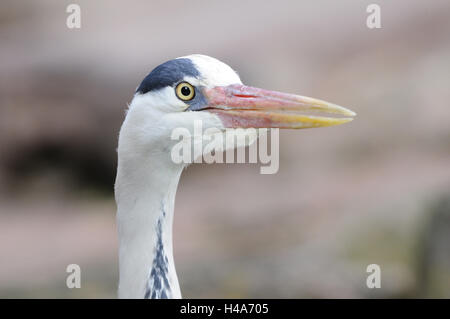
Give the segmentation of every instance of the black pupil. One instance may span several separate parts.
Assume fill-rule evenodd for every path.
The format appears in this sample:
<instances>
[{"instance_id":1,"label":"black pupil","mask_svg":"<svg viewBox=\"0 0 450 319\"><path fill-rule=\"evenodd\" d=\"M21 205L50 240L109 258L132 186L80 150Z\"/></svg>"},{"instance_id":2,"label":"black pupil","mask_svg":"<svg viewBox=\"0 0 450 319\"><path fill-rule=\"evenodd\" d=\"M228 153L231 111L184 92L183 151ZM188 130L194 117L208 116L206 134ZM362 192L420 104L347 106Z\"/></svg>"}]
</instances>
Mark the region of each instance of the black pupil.
<instances>
[{"instance_id":1,"label":"black pupil","mask_svg":"<svg viewBox=\"0 0 450 319\"><path fill-rule=\"evenodd\" d=\"M189 96L191 93L191 89L187 86L183 86L181 89L181 91L182 95L187 96Z\"/></svg>"}]
</instances>

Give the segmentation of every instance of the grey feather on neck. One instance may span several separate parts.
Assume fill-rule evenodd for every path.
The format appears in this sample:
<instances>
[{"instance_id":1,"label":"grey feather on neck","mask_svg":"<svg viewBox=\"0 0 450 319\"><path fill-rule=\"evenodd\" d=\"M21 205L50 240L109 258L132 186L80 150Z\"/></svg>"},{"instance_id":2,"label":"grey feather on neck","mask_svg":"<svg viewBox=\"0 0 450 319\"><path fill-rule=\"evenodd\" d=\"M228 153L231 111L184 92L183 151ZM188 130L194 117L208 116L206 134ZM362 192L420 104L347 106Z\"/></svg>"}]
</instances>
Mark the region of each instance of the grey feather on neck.
<instances>
[{"instance_id":1,"label":"grey feather on neck","mask_svg":"<svg viewBox=\"0 0 450 319\"><path fill-rule=\"evenodd\" d=\"M157 236L156 243L154 250L155 255L150 272L149 278L146 287L144 298L149 299L165 299L170 298L171 292L171 288L168 279L168 259L166 254L164 248L162 237L162 224L166 215L164 208L162 207L161 211L161 215L158 219L156 228L156 232Z\"/></svg>"}]
</instances>

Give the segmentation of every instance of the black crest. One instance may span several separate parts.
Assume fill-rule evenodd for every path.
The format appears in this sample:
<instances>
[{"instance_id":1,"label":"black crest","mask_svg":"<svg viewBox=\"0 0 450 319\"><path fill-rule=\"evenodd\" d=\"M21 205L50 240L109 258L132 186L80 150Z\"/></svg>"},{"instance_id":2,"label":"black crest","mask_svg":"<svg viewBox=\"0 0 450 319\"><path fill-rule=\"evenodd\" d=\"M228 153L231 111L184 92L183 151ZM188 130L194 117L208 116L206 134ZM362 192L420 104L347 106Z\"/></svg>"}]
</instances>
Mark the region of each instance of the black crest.
<instances>
[{"instance_id":1,"label":"black crest","mask_svg":"<svg viewBox=\"0 0 450 319\"><path fill-rule=\"evenodd\" d=\"M200 74L191 60L187 58L180 58L168 61L158 66L154 69L146 76L137 89L136 93L144 94L148 92L153 90L157 90L168 86L172 86L177 83L181 81L185 76L198 77Z\"/></svg>"}]
</instances>

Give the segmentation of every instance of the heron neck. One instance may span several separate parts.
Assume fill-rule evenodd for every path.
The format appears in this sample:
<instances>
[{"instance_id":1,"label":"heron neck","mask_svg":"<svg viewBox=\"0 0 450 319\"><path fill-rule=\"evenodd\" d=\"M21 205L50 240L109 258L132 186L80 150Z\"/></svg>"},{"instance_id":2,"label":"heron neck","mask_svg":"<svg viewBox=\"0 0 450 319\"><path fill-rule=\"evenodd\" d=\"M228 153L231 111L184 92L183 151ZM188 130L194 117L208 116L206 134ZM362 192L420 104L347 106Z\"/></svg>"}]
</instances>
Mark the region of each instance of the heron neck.
<instances>
[{"instance_id":1,"label":"heron neck","mask_svg":"<svg viewBox=\"0 0 450 319\"><path fill-rule=\"evenodd\" d=\"M161 158L123 159L119 156L119 162L116 183L117 218L119 241L119 298L181 298L181 294L174 264L172 240L172 231L174 204L176 191L181 173L183 168Z\"/></svg>"}]
</instances>

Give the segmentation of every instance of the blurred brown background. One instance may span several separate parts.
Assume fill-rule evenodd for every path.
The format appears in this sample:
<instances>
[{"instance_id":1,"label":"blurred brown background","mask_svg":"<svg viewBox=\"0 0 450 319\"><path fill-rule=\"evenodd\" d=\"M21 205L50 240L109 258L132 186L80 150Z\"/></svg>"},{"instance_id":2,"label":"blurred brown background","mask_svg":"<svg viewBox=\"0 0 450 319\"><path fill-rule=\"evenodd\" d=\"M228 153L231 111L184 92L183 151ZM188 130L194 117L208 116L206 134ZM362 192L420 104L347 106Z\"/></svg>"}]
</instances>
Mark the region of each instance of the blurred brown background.
<instances>
[{"instance_id":1,"label":"blurred brown background","mask_svg":"<svg viewBox=\"0 0 450 319\"><path fill-rule=\"evenodd\" d=\"M142 78L157 64L182 55L201 53L217 57L238 70L245 84L313 96L345 106L359 113L352 124L315 130L280 132L280 171L274 175L259 175L259 165L192 165L183 174L176 199L174 234L175 261L184 297L450 297L450 82L450 1L324 1L26 1L2 0L0 10L0 297L40 297L73 298L116 297L117 280L117 239L115 229L115 205L112 192L115 174L117 137L127 103ZM80 264L82 272L82 289L68 289L65 284L67 264ZM81 30L66 28L66 7L71 2L81 5ZM380 4L382 29L366 28L366 8L371 3ZM381 265L381 289L366 288L366 266L373 263Z\"/></svg>"}]
</instances>

